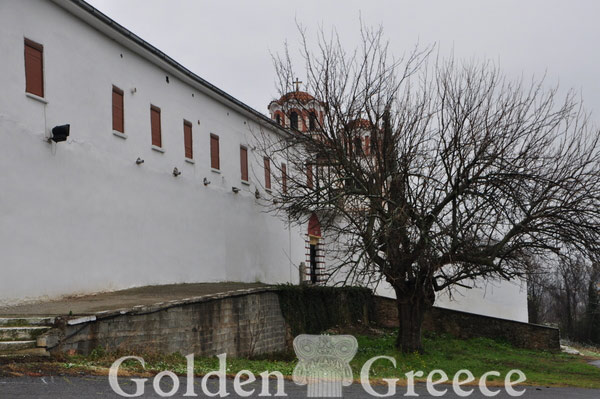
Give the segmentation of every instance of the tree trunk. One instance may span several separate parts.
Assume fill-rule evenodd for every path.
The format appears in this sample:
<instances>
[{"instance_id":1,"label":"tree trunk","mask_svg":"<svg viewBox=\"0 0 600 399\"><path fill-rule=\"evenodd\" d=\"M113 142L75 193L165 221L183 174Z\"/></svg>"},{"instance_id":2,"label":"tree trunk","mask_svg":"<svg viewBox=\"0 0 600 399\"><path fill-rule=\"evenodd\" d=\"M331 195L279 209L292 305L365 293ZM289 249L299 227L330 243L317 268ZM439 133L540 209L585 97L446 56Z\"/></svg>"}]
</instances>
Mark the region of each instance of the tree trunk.
<instances>
[{"instance_id":1,"label":"tree trunk","mask_svg":"<svg viewBox=\"0 0 600 399\"><path fill-rule=\"evenodd\" d=\"M432 290L431 295L414 295L409 298L403 298L400 293L396 289L399 324L399 329L396 344L397 349L405 353L423 352L423 347L421 337L421 331L422 325L426 311L430 309L433 303L434 298L429 297L434 294Z\"/></svg>"}]
</instances>

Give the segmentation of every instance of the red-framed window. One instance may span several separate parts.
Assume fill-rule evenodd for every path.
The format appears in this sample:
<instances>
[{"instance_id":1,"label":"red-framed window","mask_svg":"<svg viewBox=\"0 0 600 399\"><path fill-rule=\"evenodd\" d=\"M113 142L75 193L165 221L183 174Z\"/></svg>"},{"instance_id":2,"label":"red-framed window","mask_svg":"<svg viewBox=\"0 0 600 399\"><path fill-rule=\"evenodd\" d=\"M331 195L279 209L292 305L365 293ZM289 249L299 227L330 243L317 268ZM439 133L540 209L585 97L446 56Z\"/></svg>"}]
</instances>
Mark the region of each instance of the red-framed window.
<instances>
[{"instance_id":1,"label":"red-framed window","mask_svg":"<svg viewBox=\"0 0 600 399\"><path fill-rule=\"evenodd\" d=\"M210 150L211 168L218 170L220 170L220 166L219 145L219 136L214 134L210 134Z\"/></svg>"},{"instance_id":2,"label":"red-framed window","mask_svg":"<svg viewBox=\"0 0 600 399\"><path fill-rule=\"evenodd\" d=\"M151 105L151 131L152 145L158 147L162 147L161 126L161 112L160 108L153 105Z\"/></svg>"},{"instance_id":3,"label":"red-framed window","mask_svg":"<svg viewBox=\"0 0 600 399\"><path fill-rule=\"evenodd\" d=\"M285 195L287 192L287 167L285 163L282 163L281 167L282 175L282 191Z\"/></svg>"},{"instance_id":4,"label":"red-framed window","mask_svg":"<svg viewBox=\"0 0 600 399\"><path fill-rule=\"evenodd\" d=\"M240 158L241 176L241 180L245 181L246 183L249 179L248 172L248 152L247 147L243 146L240 146Z\"/></svg>"},{"instance_id":5,"label":"red-framed window","mask_svg":"<svg viewBox=\"0 0 600 399\"><path fill-rule=\"evenodd\" d=\"M113 130L124 133L124 91L114 85L112 88L112 126Z\"/></svg>"},{"instance_id":6,"label":"red-framed window","mask_svg":"<svg viewBox=\"0 0 600 399\"><path fill-rule=\"evenodd\" d=\"M40 97L44 97L43 57L43 46L40 44L25 38L24 46L25 64L26 92L33 94Z\"/></svg>"},{"instance_id":7,"label":"red-framed window","mask_svg":"<svg viewBox=\"0 0 600 399\"><path fill-rule=\"evenodd\" d=\"M189 159L193 159L193 148L192 127L192 123L186 120L185 119L183 123L184 141L184 147L185 157Z\"/></svg>"},{"instance_id":8,"label":"red-framed window","mask_svg":"<svg viewBox=\"0 0 600 399\"><path fill-rule=\"evenodd\" d=\"M265 188L269 190L271 189L271 174L270 159L266 157L264 159L264 164L265 184Z\"/></svg>"}]
</instances>

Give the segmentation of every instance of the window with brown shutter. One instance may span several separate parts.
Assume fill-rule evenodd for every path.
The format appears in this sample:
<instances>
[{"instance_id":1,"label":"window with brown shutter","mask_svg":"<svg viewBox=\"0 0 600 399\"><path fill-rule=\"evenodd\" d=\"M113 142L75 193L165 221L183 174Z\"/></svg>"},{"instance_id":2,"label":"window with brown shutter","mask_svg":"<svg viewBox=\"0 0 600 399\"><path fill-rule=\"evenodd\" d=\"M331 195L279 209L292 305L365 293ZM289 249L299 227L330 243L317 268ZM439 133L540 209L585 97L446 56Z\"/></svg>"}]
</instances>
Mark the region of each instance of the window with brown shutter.
<instances>
[{"instance_id":1,"label":"window with brown shutter","mask_svg":"<svg viewBox=\"0 0 600 399\"><path fill-rule=\"evenodd\" d=\"M264 163L265 183L265 188L269 190L271 189L271 179L270 162L269 158L264 157Z\"/></svg>"},{"instance_id":2,"label":"window with brown shutter","mask_svg":"<svg viewBox=\"0 0 600 399\"><path fill-rule=\"evenodd\" d=\"M43 46L28 39L25 39L25 62L26 92L36 95L40 97L44 97L43 65Z\"/></svg>"},{"instance_id":3,"label":"window with brown shutter","mask_svg":"<svg viewBox=\"0 0 600 399\"><path fill-rule=\"evenodd\" d=\"M216 134L211 134L210 137L210 146L211 164L211 168L218 170L220 169L219 146L219 138Z\"/></svg>"},{"instance_id":4,"label":"window with brown shutter","mask_svg":"<svg viewBox=\"0 0 600 399\"><path fill-rule=\"evenodd\" d=\"M112 116L113 130L119 132L124 133L124 106L123 91L117 87L113 85L112 92Z\"/></svg>"},{"instance_id":5,"label":"window with brown shutter","mask_svg":"<svg viewBox=\"0 0 600 399\"><path fill-rule=\"evenodd\" d=\"M151 127L152 141L152 145L159 147L162 147L161 130L161 109L151 104Z\"/></svg>"},{"instance_id":6,"label":"window with brown shutter","mask_svg":"<svg viewBox=\"0 0 600 399\"><path fill-rule=\"evenodd\" d=\"M311 164L307 162L306 165L307 186L310 189L314 188L313 187L313 168Z\"/></svg>"},{"instance_id":7,"label":"window with brown shutter","mask_svg":"<svg viewBox=\"0 0 600 399\"><path fill-rule=\"evenodd\" d=\"M241 174L241 178L242 180L247 182L248 180L248 154L247 149L245 146L241 146L240 149L240 156Z\"/></svg>"},{"instance_id":8,"label":"window with brown shutter","mask_svg":"<svg viewBox=\"0 0 600 399\"><path fill-rule=\"evenodd\" d=\"M193 159L193 149L192 130L192 126L191 122L184 120L184 141L185 157L189 159Z\"/></svg>"},{"instance_id":9,"label":"window with brown shutter","mask_svg":"<svg viewBox=\"0 0 600 399\"><path fill-rule=\"evenodd\" d=\"M282 191L285 195L287 192L287 168L285 163L282 163L281 167L282 173Z\"/></svg>"}]
</instances>

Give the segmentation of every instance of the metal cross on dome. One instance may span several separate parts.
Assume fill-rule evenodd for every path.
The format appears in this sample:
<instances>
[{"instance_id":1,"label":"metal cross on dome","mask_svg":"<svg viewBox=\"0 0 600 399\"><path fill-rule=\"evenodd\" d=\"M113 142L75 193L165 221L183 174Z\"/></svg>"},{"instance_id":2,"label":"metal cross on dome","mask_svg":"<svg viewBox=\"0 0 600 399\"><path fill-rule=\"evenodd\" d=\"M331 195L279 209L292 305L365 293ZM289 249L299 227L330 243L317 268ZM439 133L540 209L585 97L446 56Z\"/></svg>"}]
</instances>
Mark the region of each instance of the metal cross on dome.
<instances>
[{"instance_id":1,"label":"metal cross on dome","mask_svg":"<svg viewBox=\"0 0 600 399\"><path fill-rule=\"evenodd\" d=\"M298 80L300 79L297 78L295 79L297 80L291 83L296 84L296 91L299 91L299 85L304 82Z\"/></svg>"}]
</instances>

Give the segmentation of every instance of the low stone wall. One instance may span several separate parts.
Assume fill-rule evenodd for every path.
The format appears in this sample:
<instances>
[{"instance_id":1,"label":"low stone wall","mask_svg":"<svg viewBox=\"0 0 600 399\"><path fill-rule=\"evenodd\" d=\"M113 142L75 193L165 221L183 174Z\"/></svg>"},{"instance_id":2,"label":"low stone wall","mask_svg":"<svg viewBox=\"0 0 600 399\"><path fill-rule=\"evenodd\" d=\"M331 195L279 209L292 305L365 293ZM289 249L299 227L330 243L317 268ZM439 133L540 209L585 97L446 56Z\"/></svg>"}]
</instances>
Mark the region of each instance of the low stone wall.
<instances>
[{"instance_id":1,"label":"low stone wall","mask_svg":"<svg viewBox=\"0 0 600 399\"><path fill-rule=\"evenodd\" d=\"M294 337L300 334L318 334L335 327L349 326L365 324L370 324L373 311L373 297L371 289L356 287L337 287L302 285L297 286L286 285L278 287L277 291L283 316L286 322L288 346L291 350Z\"/></svg>"},{"instance_id":2,"label":"low stone wall","mask_svg":"<svg viewBox=\"0 0 600 399\"><path fill-rule=\"evenodd\" d=\"M433 307L425 316L422 330L443 334L448 334L464 339L481 337L505 340L518 347L530 349L560 351L560 337L559 330L555 328L519 322L474 314L437 307ZM374 321L380 326L388 328L398 328L399 324L397 304L394 299L375 296L374 301Z\"/></svg>"},{"instance_id":3,"label":"low stone wall","mask_svg":"<svg viewBox=\"0 0 600 399\"><path fill-rule=\"evenodd\" d=\"M98 313L94 315L78 319L59 319L57 327L45 339L49 350L63 352L74 350L79 353L87 354L93 349L100 346L109 351L122 350L129 352L157 352L170 353L179 352L184 355L194 353L199 356L209 356L225 353L232 357L247 356L286 350L286 326L281 311L277 294L268 289L257 289L223 294L200 297L149 306L141 306L125 311Z\"/></svg>"},{"instance_id":4,"label":"low stone wall","mask_svg":"<svg viewBox=\"0 0 600 399\"><path fill-rule=\"evenodd\" d=\"M100 346L109 351L121 350L130 354L151 352L193 354L200 356L211 356L224 353L232 357L242 357L289 350L294 336L303 333L319 333L331 327L361 324L374 324L382 327L397 328L399 324L395 299L373 296L369 290L355 288L307 287L289 287L260 288L209 295L108 312L101 312L81 318L56 318L56 327L40 339L51 352L74 351L85 354ZM559 350L559 329L551 328L434 307L426 315L422 330L448 334L461 338L485 337L505 340L518 347L545 350Z\"/></svg>"}]
</instances>

